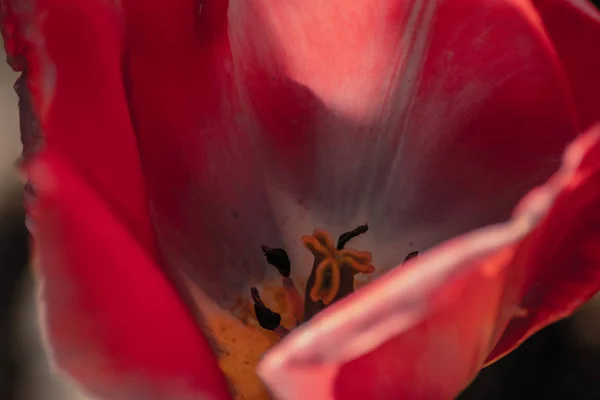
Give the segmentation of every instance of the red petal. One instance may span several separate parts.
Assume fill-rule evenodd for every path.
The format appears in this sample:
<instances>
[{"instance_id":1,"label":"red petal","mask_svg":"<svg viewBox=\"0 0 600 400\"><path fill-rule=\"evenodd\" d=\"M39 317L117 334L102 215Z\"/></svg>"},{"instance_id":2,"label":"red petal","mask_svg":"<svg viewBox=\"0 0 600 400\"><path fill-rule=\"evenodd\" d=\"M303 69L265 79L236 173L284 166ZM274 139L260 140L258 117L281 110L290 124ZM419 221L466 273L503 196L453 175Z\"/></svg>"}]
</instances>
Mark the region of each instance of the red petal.
<instances>
[{"instance_id":1,"label":"red petal","mask_svg":"<svg viewBox=\"0 0 600 400\"><path fill-rule=\"evenodd\" d=\"M22 51L27 60L26 79L33 98L33 105L42 128L45 143L52 154L58 155L82 176L99 197L106 203L118 219L150 253L154 254L155 248L153 234L149 219L136 138L132 126L122 75L122 25L117 10L102 2L81 3L75 0L38 0L31 8L23 2L12 2L22 36Z\"/></svg>"},{"instance_id":2,"label":"red petal","mask_svg":"<svg viewBox=\"0 0 600 400\"><path fill-rule=\"evenodd\" d=\"M328 309L292 333L277 347L268 353L259 367L259 373L275 393L283 400L293 400L308 397L316 400L358 398L362 399L391 398L424 399L446 399L455 397L476 374L511 316L520 313L519 296L513 296L520 270L530 271L520 251L538 236L556 238L550 228L560 228L558 234L564 233L562 224L575 214L578 224L591 217L590 225L577 226L568 223L586 242L580 254L584 255L576 265L577 277L563 285L558 303L563 309L551 311L565 313L600 288L598 232L591 233L600 201L600 125L597 130L580 137L568 148L561 170L543 186L531 192L520 204L512 221L473 232L448 242L410 262L406 268L398 268L355 294ZM565 254L571 249L570 242L545 242L535 249L536 258L549 245ZM571 196L579 201L576 213L566 214L562 212L564 199ZM544 303L533 305L543 312ZM545 279L540 268L538 278ZM583 193L576 193L578 188L585 188ZM554 221L551 227L544 221Z\"/></svg>"},{"instance_id":3,"label":"red petal","mask_svg":"<svg viewBox=\"0 0 600 400\"><path fill-rule=\"evenodd\" d=\"M600 13L589 1L575 0L532 0L538 11L548 35L564 69L568 81L578 110L580 122L580 129L584 130L600 119L600 108L598 104L598 96L600 90L600 47L596 44L600 36Z\"/></svg>"},{"instance_id":4,"label":"red petal","mask_svg":"<svg viewBox=\"0 0 600 400\"><path fill-rule=\"evenodd\" d=\"M128 30L127 65L141 153L160 243L166 255L178 258L172 268L185 268L210 295L224 304L250 281L263 279L266 267L259 250L260 243L289 247L316 225L341 232L367 219L374 234L363 239L381 270L393 267L410 251L408 242L425 249L460 233L508 218L514 205L529 188L542 182L557 168L563 147L576 135L577 112L564 72L534 9L528 2L461 0L440 2L304 1L266 2L262 1L214 2L179 1L167 8L158 0L124 0ZM298 271L311 263L303 252L291 254Z\"/></svg>"},{"instance_id":5,"label":"red petal","mask_svg":"<svg viewBox=\"0 0 600 400\"><path fill-rule=\"evenodd\" d=\"M15 59L25 57L27 82L44 136L43 162L32 159L31 179L38 196L29 209L33 217L35 244L41 260L41 274L44 281L42 301L46 309L48 334L58 365L96 393L111 398L155 395L168 400L182 394L210 393L217 399L229 399L226 385L209 347L186 308L159 269L141 172L137 141L132 126L122 73L122 17L111 2L81 2L73 0L42 0L35 2L11 2L15 35L10 39L22 41L10 48Z\"/></svg>"},{"instance_id":6,"label":"red petal","mask_svg":"<svg viewBox=\"0 0 600 400\"><path fill-rule=\"evenodd\" d=\"M507 240L514 239L516 231L512 229L501 231L496 228L458 240L421 256L411 265L395 270L356 293L353 298L334 306L293 332L279 345L268 353L259 368L259 373L280 400L298 400L309 397L316 400L397 398L416 399L451 399L472 380L479 369L489 350L498 314L501 308L508 264L512 254L510 246L505 250L501 247Z\"/></svg>"},{"instance_id":7,"label":"red petal","mask_svg":"<svg viewBox=\"0 0 600 400\"><path fill-rule=\"evenodd\" d=\"M568 186L555 201L551 210L540 223L534 232L518 247L513 266L515 270L512 283L517 286L514 290L521 295L520 305L529 311L526 318L518 318L511 321L502 337L488 358L492 361L512 350L535 332L553 322L570 314L600 289L600 146L598 143L587 155L577 173ZM596 126L596 136L600 138L600 126Z\"/></svg>"},{"instance_id":8,"label":"red petal","mask_svg":"<svg viewBox=\"0 0 600 400\"><path fill-rule=\"evenodd\" d=\"M237 126L242 103L236 92L232 72L233 65L229 44L226 1L181 0L172 2L166 8L163 0L126 0L122 2L127 25L127 74L145 174L154 220L162 250L173 268L185 268L212 298L238 301L240 289L246 288L250 274L261 279L267 267L259 248L262 241L271 245L278 245L267 200L260 185L249 134Z\"/></svg>"},{"instance_id":9,"label":"red petal","mask_svg":"<svg viewBox=\"0 0 600 400\"><path fill-rule=\"evenodd\" d=\"M210 347L182 302L151 257L90 188L87 182L56 156L49 154L34 162L30 177L37 190L38 201L31 210L34 222L35 253L41 281L41 302L46 331L57 365L95 395L107 399L122 398L190 399L205 396L222 400L229 399L226 383L216 363Z\"/></svg>"}]
</instances>

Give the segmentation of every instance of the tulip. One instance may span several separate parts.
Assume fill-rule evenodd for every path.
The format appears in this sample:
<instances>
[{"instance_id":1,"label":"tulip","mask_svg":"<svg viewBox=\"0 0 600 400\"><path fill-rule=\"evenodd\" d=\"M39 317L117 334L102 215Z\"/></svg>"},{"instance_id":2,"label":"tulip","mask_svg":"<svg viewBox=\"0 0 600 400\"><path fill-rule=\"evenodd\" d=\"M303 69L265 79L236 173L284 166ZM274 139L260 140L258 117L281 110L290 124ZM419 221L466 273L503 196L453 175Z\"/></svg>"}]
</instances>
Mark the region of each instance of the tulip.
<instances>
[{"instance_id":1,"label":"tulip","mask_svg":"<svg viewBox=\"0 0 600 400\"><path fill-rule=\"evenodd\" d=\"M233 1L191 0L155 1L3 0L3 32L11 66L24 72L18 83L27 185L26 200L45 336L55 367L91 394L105 399L453 399L482 368L505 354L542 327L571 313L600 289L600 138L598 96L600 89L600 16L591 6L576 0L503 1L499 0L335 0Z\"/></svg>"}]
</instances>

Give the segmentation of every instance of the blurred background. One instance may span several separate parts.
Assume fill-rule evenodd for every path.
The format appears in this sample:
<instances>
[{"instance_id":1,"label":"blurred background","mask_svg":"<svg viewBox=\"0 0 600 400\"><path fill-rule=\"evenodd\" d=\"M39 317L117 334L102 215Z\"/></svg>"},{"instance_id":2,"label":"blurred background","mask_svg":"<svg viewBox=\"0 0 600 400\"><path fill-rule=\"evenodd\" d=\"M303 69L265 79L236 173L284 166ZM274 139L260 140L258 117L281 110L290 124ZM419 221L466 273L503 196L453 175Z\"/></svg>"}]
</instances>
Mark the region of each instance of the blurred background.
<instances>
[{"instance_id":1,"label":"blurred background","mask_svg":"<svg viewBox=\"0 0 600 400\"><path fill-rule=\"evenodd\" d=\"M0 400L83 400L81 396L54 376L47 364L42 348L35 307L35 295L28 269L28 237L24 222L24 214L21 206L22 194L22 184L17 179L14 164L20 155L21 147L18 120L17 99L12 87L18 75L4 63L4 54L0 53L0 148ZM593 300L572 317L555 324L538 333L517 350L497 363L483 370L473 384L460 396L460 400L488 399L493 400L545 399L554 400L600 400L600 297ZM595 0L596 5L600 4L600 0Z\"/></svg>"},{"instance_id":2,"label":"blurred background","mask_svg":"<svg viewBox=\"0 0 600 400\"><path fill-rule=\"evenodd\" d=\"M18 181L14 163L20 158L21 146L18 119L17 97L12 87L18 75L12 71L4 61L3 43L0 41L0 112L0 400L72 400L81 399L74 391L69 389L50 372L42 348L37 323L33 286L27 269L28 263L28 234L24 225L24 214L21 204L23 194L22 183Z\"/></svg>"}]
</instances>

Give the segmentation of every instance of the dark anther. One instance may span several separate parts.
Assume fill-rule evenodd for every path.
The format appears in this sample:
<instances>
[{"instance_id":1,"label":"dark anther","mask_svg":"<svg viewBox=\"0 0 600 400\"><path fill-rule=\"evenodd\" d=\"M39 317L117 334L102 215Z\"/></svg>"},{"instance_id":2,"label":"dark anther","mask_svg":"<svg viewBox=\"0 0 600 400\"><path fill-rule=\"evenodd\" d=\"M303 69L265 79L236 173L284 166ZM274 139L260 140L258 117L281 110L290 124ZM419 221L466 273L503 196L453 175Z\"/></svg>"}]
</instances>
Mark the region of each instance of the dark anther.
<instances>
[{"instance_id":1,"label":"dark anther","mask_svg":"<svg viewBox=\"0 0 600 400\"><path fill-rule=\"evenodd\" d=\"M415 251L410 253L405 257L404 262L406 262L412 259L417 257L419 253L419 251Z\"/></svg>"},{"instance_id":2,"label":"dark anther","mask_svg":"<svg viewBox=\"0 0 600 400\"><path fill-rule=\"evenodd\" d=\"M285 277L289 277L290 275L291 264L287 253L284 249L276 248L270 248L265 245L261 245L261 248L269 264L276 267L280 274Z\"/></svg>"},{"instance_id":3,"label":"dark anther","mask_svg":"<svg viewBox=\"0 0 600 400\"><path fill-rule=\"evenodd\" d=\"M259 295L258 291L256 287L251 287L251 293L252 299L254 303L254 309L256 316L258 322L262 328L273 331L279 327L281 322L281 315L270 310L262 301Z\"/></svg>"},{"instance_id":4,"label":"dark anther","mask_svg":"<svg viewBox=\"0 0 600 400\"><path fill-rule=\"evenodd\" d=\"M353 230L348 232L343 233L338 239L337 250L342 250L344 247L346 243L347 243L352 239L358 236L367 232L368 230L368 226L369 225L365 224L359 226Z\"/></svg>"}]
</instances>

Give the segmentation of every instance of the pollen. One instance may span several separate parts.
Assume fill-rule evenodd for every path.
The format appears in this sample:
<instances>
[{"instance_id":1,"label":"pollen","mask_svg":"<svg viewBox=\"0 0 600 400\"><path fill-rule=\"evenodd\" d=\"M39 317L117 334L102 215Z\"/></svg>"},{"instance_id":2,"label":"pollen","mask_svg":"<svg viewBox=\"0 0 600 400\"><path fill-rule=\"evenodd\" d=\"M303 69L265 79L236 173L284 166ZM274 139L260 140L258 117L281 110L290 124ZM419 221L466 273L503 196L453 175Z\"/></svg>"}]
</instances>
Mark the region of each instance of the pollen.
<instances>
[{"instance_id":1,"label":"pollen","mask_svg":"<svg viewBox=\"0 0 600 400\"><path fill-rule=\"evenodd\" d=\"M240 299L231 307L224 309L215 303L195 285L184 276L184 281L195 303L199 307L198 323L202 328L215 352L219 366L226 377L234 400L273 400L268 390L256 373L256 366L266 351L273 347L281 339L276 333L263 329L255 323L253 305L251 299ZM286 311L288 307L282 288L277 283L264 282L261 287L265 300L277 305L278 309Z\"/></svg>"}]
</instances>

